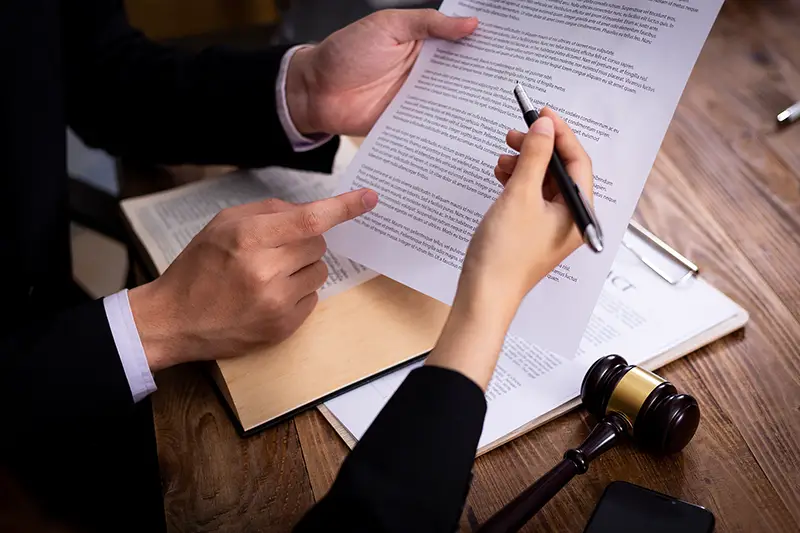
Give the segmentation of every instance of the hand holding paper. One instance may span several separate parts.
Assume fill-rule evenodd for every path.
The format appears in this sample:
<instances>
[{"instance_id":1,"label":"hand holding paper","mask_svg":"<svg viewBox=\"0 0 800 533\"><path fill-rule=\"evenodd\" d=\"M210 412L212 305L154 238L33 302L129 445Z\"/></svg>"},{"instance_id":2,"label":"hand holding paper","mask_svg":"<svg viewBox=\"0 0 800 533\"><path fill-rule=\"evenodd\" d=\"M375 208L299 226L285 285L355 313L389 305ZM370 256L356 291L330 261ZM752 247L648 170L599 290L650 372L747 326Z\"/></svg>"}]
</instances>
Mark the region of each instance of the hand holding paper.
<instances>
[{"instance_id":1,"label":"hand holding paper","mask_svg":"<svg viewBox=\"0 0 800 533\"><path fill-rule=\"evenodd\" d=\"M422 47L422 42L429 38L456 40L469 35L477 26L477 18L449 17L433 9L412 10L384 10L366 17L334 33L317 46L298 51L291 62L287 82L287 100L292 118L300 133L324 133L365 136L404 83Z\"/></svg>"},{"instance_id":2,"label":"hand holding paper","mask_svg":"<svg viewBox=\"0 0 800 533\"><path fill-rule=\"evenodd\" d=\"M298 328L315 307L318 297L316 291L328 280L328 269L322 258L327 248L322 234L334 226L358 216L374 208L378 200L375 192L364 189L305 204L294 204L274 199L229 208L222 211L208 223L158 279L130 291L130 304L150 368L155 371L186 361L218 359L238 355L255 347L273 345L285 339Z\"/></svg>"}]
</instances>

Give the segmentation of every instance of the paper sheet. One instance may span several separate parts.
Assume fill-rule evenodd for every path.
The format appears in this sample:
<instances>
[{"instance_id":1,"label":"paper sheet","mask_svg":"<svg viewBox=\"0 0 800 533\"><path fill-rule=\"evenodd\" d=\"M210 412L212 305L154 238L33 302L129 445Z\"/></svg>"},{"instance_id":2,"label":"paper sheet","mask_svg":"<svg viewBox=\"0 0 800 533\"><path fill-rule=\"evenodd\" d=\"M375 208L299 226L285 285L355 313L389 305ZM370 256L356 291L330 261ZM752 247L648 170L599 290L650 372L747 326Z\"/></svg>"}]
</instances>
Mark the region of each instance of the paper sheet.
<instances>
[{"instance_id":1,"label":"paper sheet","mask_svg":"<svg viewBox=\"0 0 800 533\"><path fill-rule=\"evenodd\" d=\"M618 256L605 280L603 289L576 354L570 357L562 357L528 342L519 336L510 335L506 338L498 364L486 394L488 409L479 448L493 442L578 396L581 382L587 370L596 359L611 353L622 355L632 364L643 364L671 348L743 312L734 302L702 280L693 278L676 288L665 282L625 248L620 248ZM356 439L360 438L408 373L420 363L374 381L325 403L325 405ZM629 233L625 239L637 238Z\"/></svg>"},{"instance_id":2,"label":"paper sheet","mask_svg":"<svg viewBox=\"0 0 800 533\"><path fill-rule=\"evenodd\" d=\"M331 196L338 178L334 175L295 171L281 168L268 168L255 172L239 172L177 188L172 190L123 202L123 208L137 234L149 253L158 271L162 273L189 242L218 212L225 208L273 197L292 202L307 202ZM376 277L377 273L345 257L335 254L329 250L323 258L329 269L329 279L318 292L321 300Z\"/></svg>"},{"instance_id":3,"label":"paper sheet","mask_svg":"<svg viewBox=\"0 0 800 533\"><path fill-rule=\"evenodd\" d=\"M369 135L341 181L338 192L369 186L380 194L380 203L373 212L334 229L327 235L331 249L448 304L452 302L464 253L478 222L501 190L492 174L499 153L510 152L503 141L509 128L526 129L511 90L519 80L537 105L554 107L576 132L594 162L596 211L605 235L605 252L597 255L582 246L529 294L518 313L511 332L562 356L574 355L686 81L723 0L641 0L546 2L539 0L444 0L441 10L450 15L478 15L481 24L473 35L456 43L427 41L406 83Z\"/></svg>"}]
</instances>

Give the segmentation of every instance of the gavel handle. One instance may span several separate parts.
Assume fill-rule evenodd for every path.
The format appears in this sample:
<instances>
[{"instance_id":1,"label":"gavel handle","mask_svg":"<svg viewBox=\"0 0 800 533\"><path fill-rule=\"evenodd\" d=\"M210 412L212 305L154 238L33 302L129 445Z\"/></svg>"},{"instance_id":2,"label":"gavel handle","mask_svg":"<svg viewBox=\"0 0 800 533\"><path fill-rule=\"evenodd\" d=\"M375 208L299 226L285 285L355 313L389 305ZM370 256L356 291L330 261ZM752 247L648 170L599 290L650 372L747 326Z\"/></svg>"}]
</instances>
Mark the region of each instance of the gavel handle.
<instances>
[{"instance_id":1,"label":"gavel handle","mask_svg":"<svg viewBox=\"0 0 800 533\"><path fill-rule=\"evenodd\" d=\"M494 515L478 529L478 533L505 533L518 531L553 497L576 475L582 472L574 461L565 458L552 469L541 477L518 496Z\"/></svg>"},{"instance_id":2,"label":"gavel handle","mask_svg":"<svg viewBox=\"0 0 800 533\"><path fill-rule=\"evenodd\" d=\"M512 533L519 530L576 475L585 473L591 461L606 451L614 447L626 430L625 421L615 414L610 414L594 427L591 433L579 447L566 452L563 460L494 515L478 529L477 533Z\"/></svg>"}]
</instances>

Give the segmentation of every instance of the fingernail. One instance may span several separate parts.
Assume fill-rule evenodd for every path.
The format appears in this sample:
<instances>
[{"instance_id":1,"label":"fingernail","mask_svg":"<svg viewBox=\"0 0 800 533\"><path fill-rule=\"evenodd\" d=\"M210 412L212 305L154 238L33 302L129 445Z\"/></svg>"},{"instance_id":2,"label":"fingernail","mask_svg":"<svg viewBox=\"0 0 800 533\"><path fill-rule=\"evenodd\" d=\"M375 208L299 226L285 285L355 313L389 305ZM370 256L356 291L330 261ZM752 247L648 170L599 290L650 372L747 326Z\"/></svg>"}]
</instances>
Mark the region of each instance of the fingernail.
<instances>
[{"instance_id":1,"label":"fingernail","mask_svg":"<svg viewBox=\"0 0 800 533\"><path fill-rule=\"evenodd\" d=\"M553 122L550 118L546 117L541 117L536 120L532 126L530 131L539 134L545 135L550 137L554 136L554 126Z\"/></svg>"},{"instance_id":2,"label":"fingernail","mask_svg":"<svg viewBox=\"0 0 800 533\"><path fill-rule=\"evenodd\" d=\"M362 203L367 210L371 210L377 205L378 201L378 194L371 190L369 190L363 194L362 199Z\"/></svg>"}]
</instances>

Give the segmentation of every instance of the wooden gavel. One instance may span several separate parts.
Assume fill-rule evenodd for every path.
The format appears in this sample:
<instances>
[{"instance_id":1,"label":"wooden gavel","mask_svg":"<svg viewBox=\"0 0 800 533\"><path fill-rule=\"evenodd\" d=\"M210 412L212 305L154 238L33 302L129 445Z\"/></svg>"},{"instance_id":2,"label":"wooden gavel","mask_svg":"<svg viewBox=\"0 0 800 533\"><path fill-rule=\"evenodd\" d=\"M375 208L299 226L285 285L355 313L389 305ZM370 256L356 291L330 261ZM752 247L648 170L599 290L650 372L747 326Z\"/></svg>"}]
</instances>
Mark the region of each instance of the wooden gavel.
<instances>
[{"instance_id":1,"label":"wooden gavel","mask_svg":"<svg viewBox=\"0 0 800 533\"><path fill-rule=\"evenodd\" d=\"M586 473L591 461L618 444L624 435L629 435L641 449L656 454L670 454L682 450L694 436L700 420L700 412L696 400L691 396L678 393L673 384L648 371L629 364L620 355L608 355L595 362L584 377L581 388L582 403L599 422L580 446L565 453L562 461L490 518L478 529L478 533L506 533L518 531L576 475Z\"/></svg>"}]
</instances>

